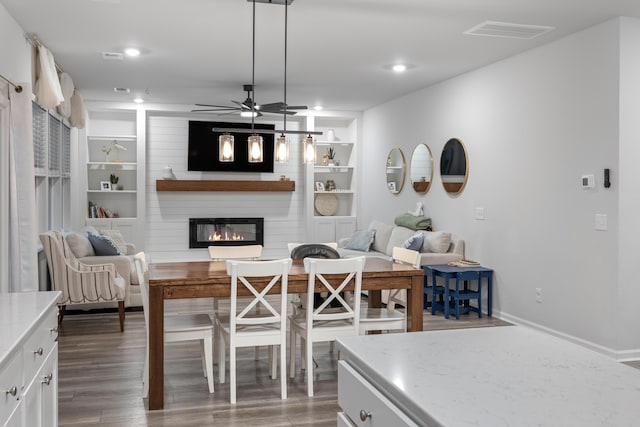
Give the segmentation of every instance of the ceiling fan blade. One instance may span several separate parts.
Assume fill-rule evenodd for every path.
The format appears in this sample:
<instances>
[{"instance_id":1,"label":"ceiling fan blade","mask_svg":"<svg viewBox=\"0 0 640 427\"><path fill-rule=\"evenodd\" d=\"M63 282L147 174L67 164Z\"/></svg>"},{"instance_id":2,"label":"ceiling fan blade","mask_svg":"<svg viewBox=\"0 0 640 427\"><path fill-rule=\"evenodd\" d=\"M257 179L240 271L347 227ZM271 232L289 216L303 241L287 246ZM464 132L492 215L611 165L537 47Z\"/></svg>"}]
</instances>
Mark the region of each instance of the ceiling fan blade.
<instances>
[{"instance_id":1,"label":"ceiling fan blade","mask_svg":"<svg viewBox=\"0 0 640 427\"><path fill-rule=\"evenodd\" d=\"M201 107L221 108L225 109L229 109L233 108L236 109L237 107L226 106L220 105L202 104L195 104L196 106Z\"/></svg>"},{"instance_id":2,"label":"ceiling fan blade","mask_svg":"<svg viewBox=\"0 0 640 427\"><path fill-rule=\"evenodd\" d=\"M284 103L282 102L277 102L273 103L261 104L260 107L261 110L278 110L283 108L284 107Z\"/></svg>"},{"instance_id":3,"label":"ceiling fan blade","mask_svg":"<svg viewBox=\"0 0 640 427\"><path fill-rule=\"evenodd\" d=\"M287 110L305 110L309 108L306 106L287 106Z\"/></svg>"}]
</instances>

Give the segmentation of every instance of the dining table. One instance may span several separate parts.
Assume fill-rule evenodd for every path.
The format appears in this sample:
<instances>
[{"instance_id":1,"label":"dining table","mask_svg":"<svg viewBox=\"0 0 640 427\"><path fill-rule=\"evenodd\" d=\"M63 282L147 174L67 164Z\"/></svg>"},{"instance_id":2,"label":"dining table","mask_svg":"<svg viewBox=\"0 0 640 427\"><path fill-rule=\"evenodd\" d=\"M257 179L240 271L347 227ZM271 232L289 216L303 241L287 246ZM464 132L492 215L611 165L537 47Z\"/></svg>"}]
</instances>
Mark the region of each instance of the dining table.
<instances>
[{"instance_id":1,"label":"dining table","mask_svg":"<svg viewBox=\"0 0 640 427\"><path fill-rule=\"evenodd\" d=\"M149 410L164 409L164 300L211 297L230 297L231 285L231 277L227 274L225 261L188 261L184 262L150 263L148 276L149 290L149 393L148 405ZM407 332L422 331L423 325L423 295L424 271L409 265L397 263L387 259L368 257L363 268L362 279L362 290L367 291L369 307L381 307L381 289L407 289ZM307 293L308 275L305 271L302 260L294 260L288 276L288 293ZM279 287L274 286L270 292L280 293ZM324 290L318 286L316 293ZM265 280L264 286L269 282ZM245 289L249 297L249 291Z\"/></svg>"}]
</instances>

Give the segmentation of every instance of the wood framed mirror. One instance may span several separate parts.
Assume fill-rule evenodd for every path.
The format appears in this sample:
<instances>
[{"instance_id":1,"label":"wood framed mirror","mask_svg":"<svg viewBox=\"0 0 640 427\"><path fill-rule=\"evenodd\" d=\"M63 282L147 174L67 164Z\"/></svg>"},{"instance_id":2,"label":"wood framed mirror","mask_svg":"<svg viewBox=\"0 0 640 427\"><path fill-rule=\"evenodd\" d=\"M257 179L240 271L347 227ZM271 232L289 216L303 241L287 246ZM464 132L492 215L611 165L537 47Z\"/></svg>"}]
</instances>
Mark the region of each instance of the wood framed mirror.
<instances>
[{"instance_id":1,"label":"wood framed mirror","mask_svg":"<svg viewBox=\"0 0 640 427\"><path fill-rule=\"evenodd\" d=\"M415 192L422 194L426 194L430 189L433 177L434 162L430 148L425 144L419 144L414 150L411 158L410 167L410 177L412 186Z\"/></svg>"},{"instance_id":2,"label":"wood framed mirror","mask_svg":"<svg viewBox=\"0 0 640 427\"><path fill-rule=\"evenodd\" d=\"M446 192L452 195L456 195L461 193L465 186L467 181L469 168L468 161L468 154L465 145L458 138L450 138L443 148L440 160L440 173L443 185Z\"/></svg>"},{"instance_id":3,"label":"wood framed mirror","mask_svg":"<svg viewBox=\"0 0 640 427\"><path fill-rule=\"evenodd\" d=\"M396 194L400 193L404 184L406 172L406 164L404 154L400 148L392 148L388 155L386 162L386 178L387 188L391 193Z\"/></svg>"}]
</instances>

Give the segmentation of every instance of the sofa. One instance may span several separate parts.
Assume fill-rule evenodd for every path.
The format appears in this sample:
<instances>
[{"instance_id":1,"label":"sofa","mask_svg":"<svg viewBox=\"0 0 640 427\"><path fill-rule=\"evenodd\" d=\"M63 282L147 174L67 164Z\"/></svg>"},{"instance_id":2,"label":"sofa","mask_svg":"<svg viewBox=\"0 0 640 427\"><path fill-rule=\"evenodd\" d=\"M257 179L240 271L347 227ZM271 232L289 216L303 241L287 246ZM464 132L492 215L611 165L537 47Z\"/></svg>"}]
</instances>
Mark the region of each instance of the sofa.
<instances>
[{"instance_id":1,"label":"sofa","mask_svg":"<svg viewBox=\"0 0 640 427\"><path fill-rule=\"evenodd\" d=\"M350 249L349 243L352 238L341 239L338 243L338 251L341 256L357 256L378 257L388 259L392 258L393 247L402 245L418 233L423 233L423 243L418 250L421 254L421 265L429 265L444 264L464 259L464 240L453 239L450 232L440 231L413 230L402 226L388 224L375 220L370 223L368 230L374 230L372 243L367 251Z\"/></svg>"},{"instance_id":2,"label":"sofa","mask_svg":"<svg viewBox=\"0 0 640 427\"><path fill-rule=\"evenodd\" d=\"M415 230L401 226L389 224L374 220L367 230L373 230L373 239L368 250L364 251L348 248L361 246L358 249L365 249L367 245L366 239L363 246L361 242L357 242L353 245L349 245L355 237L341 239L338 243L338 251L341 256L357 256L376 257L388 259L392 259L393 246L406 247L408 242L415 241L415 236L420 232L423 236L419 239L422 243L419 248L411 248L420 252L420 265L427 265L446 264L450 262L458 261L464 258L464 240L452 238L451 232L441 231L435 231ZM388 300L389 290L382 290L382 302L386 304ZM406 291L402 291L398 296L399 301L405 301L406 307ZM361 230L362 234L367 235L366 230Z\"/></svg>"},{"instance_id":3,"label":"sofa","mask_svg":"<svg viewBox=\"0 0 640 427\"><path fill-rule=\"evenodd\" d=\"M133 258L136 252L136 248L133 244L125 242L118 230L98 230L93 227L86 227L78 232L68 232L64 233L66 243L79 261L85 264L91 265L106 264L113 264L119 276L123 277L125 282L125 307L137 306L142 306L142 299L137 275ZM120 251L121 255L103 255L97 254L95 249L88 237L89 233L99 235L107 238L115 243ZM86 309L95 308L101 308L108 305L98 303L94 304L86 304Z\"/></svg>"}]
</instances>

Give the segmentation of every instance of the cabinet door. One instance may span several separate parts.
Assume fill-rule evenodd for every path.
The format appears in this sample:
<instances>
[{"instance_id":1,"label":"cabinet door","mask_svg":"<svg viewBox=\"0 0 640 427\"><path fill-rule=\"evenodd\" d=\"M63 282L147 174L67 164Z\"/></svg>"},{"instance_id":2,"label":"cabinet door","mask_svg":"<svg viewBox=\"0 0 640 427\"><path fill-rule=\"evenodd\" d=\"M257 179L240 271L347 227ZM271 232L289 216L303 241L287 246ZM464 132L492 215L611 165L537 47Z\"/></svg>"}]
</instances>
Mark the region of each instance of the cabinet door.
<instances>
[{"instance_id":1,"label":"cabinet door","mask_svg":"<svg viewBox=\"0 0 640 427\"><path fill-rule=\"evenodd\" d=\"M332 242L336 241L335 224L335 218L318 218L314 220L314 242Z\"/></svg>"},{"instance_id":2,"label":"cabinet door","mask_svg":"<svg viewBox=\"0 0 640 427\"><path fill-rule=\"evenodd\" d=\"M136 246L140 247L137 237L136 228L137 220L133 219L121 219L117 218L112 220L112 229L120 231L123 237L126 242L136 244Z\"/></svg>"},{"instance_id":3,"label":"cabinet door","mask_svg":"<svg viewBox=\"0 0 640 427\"><path fill-rule=\"evenodd\" d=\"M57 379L57 342L32 380L28 385L23 395L23 410L24 425L31 427L57 427L58 423L58 405L57 401L58 397L57 388L58 384Z\"/></svg>"},{"instance_id":4,"label":"cabinet door","mask_svg":"<svg viewBox=\"0 0 640 427\"><path fill-rule=\"evenodd\" d=\"M3 426L4 427L21 427L28 426L30 425L24 422L23 412L22 408L23 406L22 402L19 402L13 413L9 417Z\"/></svg>"},{"instance_id":5,"label":"cabinet door","mask_svg":"<svg viewBox=\"0 0 640 427\"><path fill-rule=\"evenodd\" d=\"M350 218L339 218L335 220L335 237L337 241L343 238L347 238L352 236L356 228L356 219L352 217Z\"/></svg>"}]
</instances>

